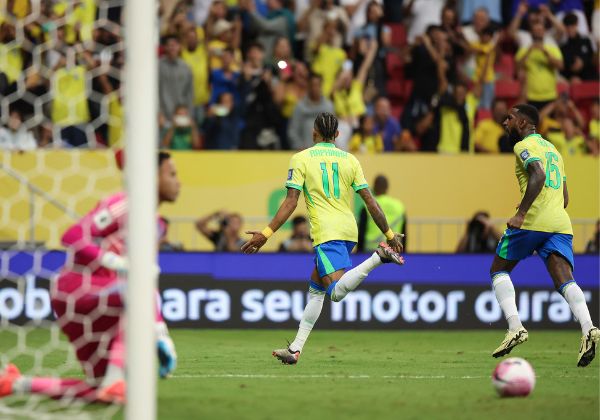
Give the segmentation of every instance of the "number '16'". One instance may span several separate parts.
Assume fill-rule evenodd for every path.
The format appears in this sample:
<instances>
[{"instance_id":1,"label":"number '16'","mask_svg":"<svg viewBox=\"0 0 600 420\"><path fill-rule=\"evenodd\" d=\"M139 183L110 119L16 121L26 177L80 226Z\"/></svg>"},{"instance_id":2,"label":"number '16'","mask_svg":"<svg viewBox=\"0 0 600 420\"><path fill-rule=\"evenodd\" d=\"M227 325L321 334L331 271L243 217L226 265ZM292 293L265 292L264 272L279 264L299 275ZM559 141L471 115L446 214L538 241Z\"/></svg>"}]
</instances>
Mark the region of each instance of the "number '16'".
<instances>
[{"instance_id":1,"label":"number '16'","mask_svg":"<svg viewBox=\"0 0 600 420\"><path fill-rule=\"evenodd\" d=\"M552 163L555 161L558 162L558 157L555 153L551 152L546 152L546 159L547 163L546 168L546 177L545 186L555 189L559 189L561 185L561 176L559 168L556 164ZM556 181L553 180L551 175L554 171L556 175Z\"/></svg>"},{"instance_id":2,"label":"number '16'","mask_svg":"<svg viewBox=\"0 0 600 420\"><path fill-rule=\"evenodd\" d=\"M336 199L340 199L339 179L338 164L339 163L335 162L331 164L333 176L333 194ZM327 198L331 198L329 182L329 177L326 162L321 162L320 167L322 171L322 179L323 187L325 194Z\"/></svg>"}]
</instances>

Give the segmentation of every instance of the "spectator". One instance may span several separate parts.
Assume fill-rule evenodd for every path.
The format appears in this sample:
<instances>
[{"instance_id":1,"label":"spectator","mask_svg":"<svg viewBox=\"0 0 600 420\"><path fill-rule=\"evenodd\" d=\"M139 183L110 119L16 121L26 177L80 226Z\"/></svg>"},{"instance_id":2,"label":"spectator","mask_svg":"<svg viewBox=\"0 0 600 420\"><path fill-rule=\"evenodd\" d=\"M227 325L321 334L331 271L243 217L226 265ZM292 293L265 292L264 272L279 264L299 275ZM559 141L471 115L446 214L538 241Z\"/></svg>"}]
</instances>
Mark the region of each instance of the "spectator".
<instances>
[{"instance_id":1,"label":"spectator","mask_svg":"<svg viewBox=\"0 0 600 420\"><path fill-rule=\"evenodd\" d=\"M407 0L407 3L404 9L404 16L410 16L408 26L408 42L412 44L417 41L417 38L423 36L431 25L438 26L441 24L442 11L445 4L445 0Z\"/></svg>"},{"instance_id":2,"label":"spectator","mask_svg":"<svg viewBox=\"0 0 600 420\"><path fill-rule=\"evenodd\" d=\"M455 62L452 56L446 33L436 26L431 26L423 37L419 38L417 43L411 49L410 58L405 69L407 77L413 81L413 88L402 115L402 127L416 133L416 121L429 112L433 96L437 93L444 92L446 87L441 85L440 76L443 76L447 83L453 84L456 79Z\"/></svg>"},{"instance_id":3,"label":"spectator","mask_svg":"<svg viewBox=\"0 0 600 420\"><path fill-rule=\"evenodd\" d=\"M538 7L529 7L526 1L522 0L519 4L516 12L507 30L507 34L516 42L519 48L526 49L534 43L534 38L539 37L539 29L537 35L534 35L534 26L539 23L544 30L542 35L543 44L555 46L557 42L556 40L561 38L565 32L563 24L553 15L548 6L543 4ZM524 15L527 15L527 24L528 30L519 29L521 25ZM545 30L547 22L550 24L554 36Z\"/></svg>"},{"instance_id":4,"label":"spectator","mask_svg":"<svg viewBox=\"0 0 600 420\"><path fill-rule=\"evenodd\" d=\"M292 219L292 229L293 229L291 237L280 244L279 252L302 252L309 253L313 252L313 247L309 232L309 227L307 219L303 216L297 216Z\"/></svg>"},{"instance_id":5,"label":"spectator","mask_svg":"<svg viewBox=\"0 0 600 420\"><path fill-rule=\"evenodd\" d=\"M377 42L377 50L369 73L373 82L378 95L385 95L386 91L386 77L385 58L389 48L391 47L391 30L388 26L383 24L383 7L379 2L372 0L367 4L367 23L355 34L355 46L358 46L359 52L362 56L366 55L365 48L360 45L365 43L360 40L372 40Z\"/></svg>"},{"instance_id":6,"label":"spectator","mask_svg":"<svg viewBox=\"0 0 600 420\"><path fill-rule=\"evenodd\" d=\"M587 144L589 152L595 156L598 156L600 153L600 103L596 100L592 105L590 111L590 120L588 126L588 139Z\"/></svg>"},{"instance_id":7,"label":"spectator","mask_svg":"<svg viewBox=\"0 0 600 420\"><path fill-rule=\"evenodd\" d=\"M395 150L404 151L417 151L417 146L411 138L404 139L401 135L402 131L400 125L391 114L391 107L389 99L382 97L378 97L374 103L374 133L381 134L385 151L391 151Z\"/></svg>"},{"instance_id":8,"label":"spectator","mask_svg":"<svg viewBox=\"0 0 600 420\"><path fill-rule=\"evenodd\" d=\"M269 11L266 18L262 17L256 10L255 0L240 0L239 4L240 8L249 18L251 28L255 30L258 34L256 41L263 46L267 57L272 57L275 41L282 36L287 37L291 44L294 42L295 34L295 20L291 11L284 6L283 0L268 0L267 4Z\"/></svg>"},{"instance_id":9,"label":"spectator","mask_svg":"<svg viewBox=\"0 0 600 420\"><path fill-rule=\"evenodd\" d=\"M310 0L310 5L300 16L298 23L298 30L306 33L303 52L303 58L310 61L313 57L313 47L316 43L327 21L333 21L338 29L336 36L333 41L333 45L339 48L343 47L350 25L350 21L344 8L336 5L333 0Z\"/></svg>"},{"instance_id":10,"label":"spectator","mask_svg":"<svg viewBox=\"0 0 600 420\"><path fill-rule=\"evenodd\" d=\"M194 113L193 115L195 124L199 127L202 125L204 118L204 109L210 98L210 93L208 81L209 76L208 61L208 56L203 39L199 40L199 33L204 38L203 28L191 26L186 30L183 42L184 45L181 56L183 60L188 66L192 74L194 90Z\"/></svg>"},{"instance_id":11,"label":"spectator","mask_svg":"<svg viewBox=\"0 0 600 420\"><path fill-rule=\"evenodd\" d=\"M390 227L394 232L406 234L406 210L404 204L399 200L390 196L387 194L389 185L388 179L382 175L378 175L375 179L373 185L373 192L378 203L386 215ZM370 252L377 248L378 244L386 239L385 238L364 206L360 212L358 226L358 241L357 248L358 252ZM404 239L403 244L406 252L406 244Z\"/></svg>"},{"instance_id":12,"label":"spectator","mask_svg":"<svg viewBox=\"0 0 600 420\"><path fill-rule=\"evenodd\" d=\"M571 82L578 82L582 80L591 80L597 78L597 72L594 68L594 52L592 44L589 38L581 36L578 32L577 21L577 15L570 13L564 17L563 21L567 36L566 40L561 46L561 51L564 58L564 67L561 74Z\"/></svg>"},{"instance_id":13,"label":"spectator","mask_svg":"<svg viewBox=\"0 0 600 420\"><path fill-rule=\"evenodd\" d=\"M274 71L276 71L281 68L277 66L282 62L290 66L294 63L294 58L291 45L287 37L279 37L276 41L274 45L273 54L269 59L268 65L272 67Z\"/></svg>"},{"instance_id":14,"label":"spectator","mask_svg":"<svg viewBox=\"0 0 600 420\"><path fill-rule=\"evenodd\" d=\"M493 103L492 108L492 118L487 118L480 121L477 125L474 132L474 141L475 151L481 153L496 153L500 152L500 147L499 142L505 133L502 124L507 114L508 110L506 101L496 98Z\"/></svg>"},{"instance_id":15,"label":"spectator","mask_svg":"<svg viewBox=\"0 0 600 420\"><path fill-rule=\"evenodd\" d=\"M243 77L240 84L242 99L242 111L245 124L240 136L240 149L281 149L281 144L277 133L283 122L280 111L276 106L273 95L272 71L264 66L264 59L265 55L264 48L258 43L254 43L249 48L246 61L243 68Z\"/></svg>"},{"instance_id":16,"label":"spectator","mask_svg":"<svg viewBox=\"0 0 600 420\"><path fill-rule=\"evenodd\" d=\"M77 46L67 48L65 53L58 62L51 77L52 110L51 114L54 126L60 128L60 135L65 144L72 147L85 147L90 145L88 141L88 129L86 125L90 120L90 112L88 102L88 91L86 81L87 71L95 65L89 54L82 50L81 43Z\"/></svg>"},{"instance_id":17,"label":"spectator","mask_svg":"<svg viewBox=\"0 0 600 420\"><path fill-rule=\"evenodd\" d=\"M309 78L308 93L296 106L288 127L288 136L290 147L294 150L301 150L313 146L313 128L315 119L319 113L325 112L332 113L334 112L332 103L322 95L322 76L312 73Z\"/></svg>"},{"instance_id":18,"label":"spectator","mask_svg":"<svg viewBox=\"0 0 600 420\"><path fill-rule=\"evenodd\" d=\"M224 19L219 19L211 28L211 38L208 44L209 62L209 67L211 71L222 69L224 66L222 55L227 50L231 51L233 60L230 64L231 70L238 71L241 69L242 55L239 45L240 45L239 36L234 24Z\"/></svg>"},{"instance_id":19,"label":"spectator","mask_svg":"<svg viewBox=\"0 0 600 420\"><path fill-rule=\"evenodd\" d=\"M361 44L366 44L366 54L355 77L353 79L353 66L352 61L347 60L342 70L339 74L333 88L333 97L334 109L338 117L339 124L338 129L341 132L336 141L342 149L348 141L351 135L353 129L357 128L359 118L366 113L366 107L363 93L365 89L368 71L372 64L378 49L378 44L376 40L361 40Z\"/></svg>"},{"instance_id":20,"label":"spectator","mask_svg":"<svg viewBox=\"0 0 600 420\"><path fill-rule=\"evenodd\" d=\"M468 45L470 51L474 53L476 65L473 80L477 83L481 80L482 89L479 107L485 109L491 109L495 94L495 79L494 64L496 56L497 39L494 39L494 28L490 25L480 32L478 41L472 42Z\"/></svg>"},{"instance_id":21,"label":"spectator","mask_svg":"<svg viewBox=\"0 0 600 420\"><path fill-rule=\"evenodd\" d=\"M312 64L312 71L322 76L323 80L322 85L323 93L326 97L330 96L337 76L347 58L346 52L341 48L335 46L335 40L339 35L334 21L327 20L321 35L314 46L314 51L316 55Z\"/></svg>"},{"instance_id":22,"label":"spectator","mask_svg":"<svg viewBox=\"0 0 600 420\"><path fill-rule=\"evenodd\" d=\"M598 255L600 252L600 220L598 220L596 224L596 230L592 238L587 242L585 253L588 254L594 254Z\"/></svg>"},{"instance_id":23,"label":"spectator","mask_svg":"<svg viewBox=\"0 0 600 420\"><path fill-rule=\"evenodd\" d=\"M159 60L159 98L160 112L164 115L165 119L170 120L173 116L175 109L178 105L183 105L187 107L188 111L188 115L194 115L194 86L192 73L186 63L179 57L181 50L181 45L179 40L174 36L169 36L164 39L165 52L165 56Z\"/></svg>"},{"instance_id":24,"label":"spectator","mask_svg":"<svg viewBox=\"0 0 600 420\"><path fill-rule=\"evenodd\" d=\"M365 154L365 153L372 154L380 153L384 151L383 141L379 133L374 133L374 119L371 115L365 114L360 117L360 123L358 128L350 140L349 147L350 152Z\"/></svg>"},{"instance_id":25,"label":"spectator","mask_svg":"<svg viewBox=\"0 0 600 420\"><path fill-rule=\"evenodd\" d=\"M234 97L236 105L241 105L241 99L239 87L240 81L240 73L234 69L234 51L229 47L221 52L221 59L222 67L211 71L210 76L210 84L211 96L209 102L211 104L215 103L222 93L231 93Z\"/></svg>"},{"instance_id":26,"label":"spectator","mask_svg":"<svg viewBox=\"0 0 600 420\"><path fill-rule=\"evenodd\" d=\"M538 22L533 24L531 31L533 42L529 47L522 47L517 51L516 58L518 66L525 74L526 98L529 103L540 110L546 105L557 98L557 85L556 70L563 70L563 61L561 51L557 46L544 42L544 36L545 30L543 24Z\"/></svg>"},{"instance_id":27,"label":"spectator","mask_svg":"<svg viewBox=\"0 0 600 420\"><path fill-rule=\"evenodd\" d=\"M32 132L28 130L23 121L22 115L18 111L12 110L9 115L7 127L0 127L0 150L30 151L37 148L37 144Z\"/></svg>"},{"instance_id":28,"label":"spectator","mask_svg":"<svg viewBox=\"0 0 600 420\"><path fill-rule=\"evenodd\" d=\"M162 226L162 231L159 236L159 251L163 252L165 251L169 252L170 251L180 252L183 251L183 247L181 243L176 243L168 241L168 230L171 222L167 218L160 216L159 219Z\"/></svg>"},{"instance_id":29,"label":"spectator","mask_svg":"<svg viewBox=\"0 0 600 420\"><path fill-rule=\"evenodd\" d=\"M465 38L463 34L464 30L459 25L456 10L452 7L447 5L442 9L441 24L441 29L446 33L454 56L462 56L464 53L464 48Z\"/></svg>"},{"instance_id":30,"label":"spectator","mask_svg":"<svg viewBox=\"0 0 600 420\"><path fill-rule=\"evenodd\" d=\"M279 68L279 75L280 83L275 84L274 98L278 106L280 106L282 115L287 122L292 115L295 107L298 101L302 99L306 94L308 86L309 73L306 63L297 61L292 64L287 64L286 68Z\"/></svg>"},{"instance_id":31,"label":"spectator","mask_svg":"<svg viewBox=\"0 0 600 420\"><path fill-rule=\"evenodd\" d=\"M483 9L488 18L488 22L485 23L484 27L488 25L490 19L496 23L502 23L501 4L501 0L462 0L461 2L460 15L462 24L472 22L474 26L478 18L476 15Z\"/></svg>"},{"instance_id":32,"label":"spectator","mask_svg":"<svg viewBox=\"0 0 600 420\"><path fill-rule=\"evenodd\" d=\"M474 148L472 137L475 113L477 108L478 94L478 85L474 90L475 93L469 92L468 87L463 83L458 83L454 87L452 93L447 92L441 96L437 109L436 126L439 133L438 143L436 148L437 152L446 153L473 152ZM432 150L429 146L427 149Z\"/></svg>"},{"instance_id":33,"label":"spectator","mask_svg":"<svg viewBox=\"0 0 600 420\"><path fill-rule=\"evenodd\" d=\"M350 24L348 29L345 44L351 45L357 30L358 30L364 26L367 20L367 9L369 1L367 0L340 0L340 4L345 10L350 21ZM376 0L378 4L383 4L383 0Z\"/></svg>"},{"instance_id":34,"label":"spectator","mask_svg":"<svg viewBox=\"0 0 600 420\"><path fill-rule=\"evenodd\" d=\"M196 229L204 236L214 244L216 252L240 252L240 248L245 242L240 236L241 229L243 222L242 216L237 213L228 213L219 211L199 219L196 222ZM211 223L219 225L217 229L212 228L209 226Z\"/></svg>"},{"instance_id":35,"label":"spectator","mask_svg":"<svg viewBox=\"0 0 600 420\"><path fill-rule=\"evenodd\" d=\"M201 144L200 137L195 123L189 113L189 108L185 105L179 105L176 108L172 118L172 122L162 140L162 147L174 150L184 150L201 149Z\"/></svg>"},{"instance_id":36,"label":"spectator","mask_svg":"<svg viewBox=\"0 0 600 420\"><path fill-rule=\"evenodd\" d=\"M546 137L556 148L562 156L567 156L582 155L586 153L586 141L582 131L574 122L572 118L565 116L560 121L560 130L553 130L547 133Z\"/></svg>"},{"instance_id":37,"label":"spectator","mask_svg":"<svg viewBox=\"0 0 600 420\"><path fill-rule=\"evenodd\" d=\"M571 118L579 129L583 130L585 120L575 105L573 101L569 99L567 94L563 93L560 98L546 105L540 112L540 124L539 131L542 135L547 137L552 131L559 131L562 129L561 122L563 118Z\"/></svg>"},{"instance_id":38,"label":"spectator","mask_svg":"<svg viewBox=\"0 0 600 420\"><path fill-rule=\"evenodd\" d=\"M464 234L459 243L456 250L457 253L491 253L495 251L501 235L495 228L488 213L484 211L478 211L468 223L465 234Z\"/></svg>"},{"instance_id":39,"label":"spectator","mask_svg":"<svg viewBox=\"0 0 600 420\"><path fill-rule=\"evenodd\" d=\"M239 148L239 141L240 119L238 107L235 104L234 98L232 94L228 92L222 92L216 103L212 104L208 109L207 116L204 123L205 136L207 149L228 150Z\"/></svg>"}]
</instances>

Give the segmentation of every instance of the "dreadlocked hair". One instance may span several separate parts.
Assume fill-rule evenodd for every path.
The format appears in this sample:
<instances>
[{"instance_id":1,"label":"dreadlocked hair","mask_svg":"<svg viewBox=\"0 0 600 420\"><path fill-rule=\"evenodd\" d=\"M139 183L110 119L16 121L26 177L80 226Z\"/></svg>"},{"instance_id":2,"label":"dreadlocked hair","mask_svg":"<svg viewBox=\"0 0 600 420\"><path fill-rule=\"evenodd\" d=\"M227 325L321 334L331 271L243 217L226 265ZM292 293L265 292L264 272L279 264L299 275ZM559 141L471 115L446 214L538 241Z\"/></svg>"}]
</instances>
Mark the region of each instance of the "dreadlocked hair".
<instances>
[{"instance_id":1,"label":"dreadlocked hair","mask_svg":"<svg viewBox=\"0 0 600 420\"><path fill-rule=\"evenodd\" d=\"M327 112L318 114L315 120L314 125L315 130L319 133L324 140L334 140L338 127L338 121L334 114L326 113Z\"/></svg>"}]
</instances>

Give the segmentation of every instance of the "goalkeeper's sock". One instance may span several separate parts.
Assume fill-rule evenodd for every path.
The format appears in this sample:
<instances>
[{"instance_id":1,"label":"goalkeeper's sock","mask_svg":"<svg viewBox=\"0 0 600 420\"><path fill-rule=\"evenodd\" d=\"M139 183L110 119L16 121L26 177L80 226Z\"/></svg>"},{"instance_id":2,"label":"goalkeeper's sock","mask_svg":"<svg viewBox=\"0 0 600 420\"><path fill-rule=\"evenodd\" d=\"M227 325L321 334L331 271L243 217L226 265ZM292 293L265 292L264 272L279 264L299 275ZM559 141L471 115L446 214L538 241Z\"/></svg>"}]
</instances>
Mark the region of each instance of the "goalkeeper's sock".
<instances>
[{"instance_id":1,"label":"goalkeeper's sock","mask_svg":"<svg viewBox=\"0 0 600 420\"><path fill-rule=\"evenodd\" d=\"M593 326L591 318L583 292L573 279L561 285L558 290L563 296L568 303L571 310L577 320L579 321L583 335L586 335Z\"/></svg>"},{"instance_id":2,"label":"goalkeeper's sock","mask_svg":"<svg viewBox=\"0 0 600 420\"><path fill-rule=\"evenodd\" d=\"M13 387L13 392L18 393L27 393L40 394L55 398L83 398L87 400L94 401L95 389L83 380L70 378L68 379L45 377L35 377L31 378L25 377L21 377L14 382Z\"/></svg>"},{"instance_id":3,"label":"goalkeeper's sock","mask_svg":"<svg viewBox=\"0 0 600 420\"><path fill-rule=\"evenodd\" d=\"M495 295L500 306L509 325L509 331L516 331L523 327L523 326L520 320L516 304L516 296L514 287L509 275L507 272L502 271L492 274L492 282Z\"/></svg>"},{"instance_id":4,"label":"goalkeeper's sock","mask_svg":"<svg viewBox=\"0 0 600 420\"><path fill-rule=\"evenodd\" d=\"M308 301L303 313L295 340L289 345L289 349L293 352L299 351L302 352L303 347L313 327L320 315L324 301L325 289L315 283L311 282L309 292Z\"/></svg>"},{"instance_id":5,"label":"goalkeeper's sock","mask_svg":"<svg viewBox=\"0 0 600 420\"><path fill-rule=\"evenodd\" d=\"M327 293L330 297L332 301L339 302L351 291L355 290L368 275L375 268L382 264L381 259L377 253L373 253L369 258L354 268L345 273L339 280L332 283L327 289Z\"/></svg>"}]
</instances>

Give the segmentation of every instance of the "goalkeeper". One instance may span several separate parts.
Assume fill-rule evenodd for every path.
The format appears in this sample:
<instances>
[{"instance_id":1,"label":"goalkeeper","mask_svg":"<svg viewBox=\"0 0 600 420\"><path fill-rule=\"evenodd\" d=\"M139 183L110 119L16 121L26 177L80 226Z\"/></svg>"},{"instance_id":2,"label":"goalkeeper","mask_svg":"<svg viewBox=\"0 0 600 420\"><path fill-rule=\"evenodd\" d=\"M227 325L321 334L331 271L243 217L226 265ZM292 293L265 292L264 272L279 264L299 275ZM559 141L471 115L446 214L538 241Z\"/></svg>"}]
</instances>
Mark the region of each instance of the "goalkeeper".
<instances>
[{"instance_id":1,"label":"goalkeeper","mask_svg":"<svg viewBox=\"0 0 600 420\"><path fill-rule=\"evenodd\" d=\"M103 200L90 212L65 232L62 239L63 244L68 250L68 260L52 288L52 306L61 329L75 348L76 355L85 373L85 379L28 377L22 376L16 366L12 364L6 366L0 378L0 397L17 393L31 393L47 395L54 398L80 398L90 401L98 401L121 404L125 402L123 314L122 276L127 273L127 261L124 254L127 201L125 193L118 193ZM174 164L168 153L158 152L158 202L174 202L179 194L180 186ZM157 342L161 378L168 376L176 366L176 353L165 324L157 307L156 318ZM165 234L164 223L158 218L159 237Z\"/></svg>"}]
</instances>

